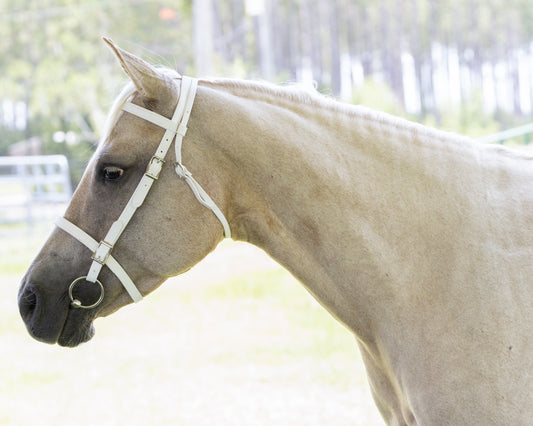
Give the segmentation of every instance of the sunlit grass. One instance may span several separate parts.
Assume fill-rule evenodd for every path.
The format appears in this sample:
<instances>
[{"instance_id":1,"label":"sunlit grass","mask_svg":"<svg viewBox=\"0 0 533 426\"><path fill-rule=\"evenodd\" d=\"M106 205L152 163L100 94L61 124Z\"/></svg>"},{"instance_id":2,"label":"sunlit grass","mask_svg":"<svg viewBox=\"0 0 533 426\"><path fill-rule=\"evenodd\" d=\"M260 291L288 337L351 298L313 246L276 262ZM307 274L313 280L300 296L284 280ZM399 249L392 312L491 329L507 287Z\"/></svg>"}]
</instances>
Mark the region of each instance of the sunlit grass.
<instances>
[{"instance_id":1,"label":"sunlit grass","mask_svg":"<svg viewBox=\"0 0 533 426\"><path fill-rule=\"evenodd\" d=\"M290 275L260 252L245 245L225 243L211 256L184 276L169 281L140 304L129 306L108 317L96 321L97 334L92 341L72 350L35 342L28 335L17 312L16 297L19 279L23 272L19 266L31 260L40 244L36 235L32 241L13 243L19 253L12 258L14 274L1 274L0 303L2 318L0 325L0 348L2 359L0 371L0 424L12 426L27 424L51 425L66 424L91 425L263 425L281 424L302 425L382 425L372 403L354 337L331 317Z\"/></svg>"},{"instance_id":2,"label":"sunlit grass","mask_svg":"<svg viewBox=\"0 0 533 426\"><path fill-rule=\"evenodd\" d=\"M347 355L352 356L355 343L355 338L347 338L349 332L337 323L322 306L317 303L295 280L287 271L280 268L275 270L248 273L205 288L201 293L202 300L230 301L260 316L262 307L267 303L278 310L280 316L275 318L280 328L285 327L296 330L296 337L292 334L289 342L285 341L276 346L275 339L265 339L266 343L263 347L254 347L255 352L250 355L267 362L279 362L285 357L299 356L319 360L330 357Z\"/></svg>"},{"instance_id":3,"label":"sunlit grass","mask_svg":"<svg viewBox=\"0 0 533 426\"><path fill-rule=\"evenodd\" d=\"M2 239L2 243L0 246L0 273L14 275L21 274L25 271L46 239L47 232L47 228L41 226L32 231L21 225L13 225L0 227L0 235Z\"/></svg>"}]
</instances>

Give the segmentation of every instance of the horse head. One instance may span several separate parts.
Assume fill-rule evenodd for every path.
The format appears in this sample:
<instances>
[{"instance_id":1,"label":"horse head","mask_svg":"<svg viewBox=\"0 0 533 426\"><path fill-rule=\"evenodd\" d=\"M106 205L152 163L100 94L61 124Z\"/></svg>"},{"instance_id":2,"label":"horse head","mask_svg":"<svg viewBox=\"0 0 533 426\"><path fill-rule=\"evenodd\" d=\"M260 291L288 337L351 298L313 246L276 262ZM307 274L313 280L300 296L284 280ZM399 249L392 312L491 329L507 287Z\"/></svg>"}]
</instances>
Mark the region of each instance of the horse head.
<instances>
[{"instance_id":1,"label":"horse head","mask_svg":"<svg viewBox=\"0 0 533 426\"><path fill-rule=\"evenodd\" d=\"M177 158L174 166L174 148L158 156L164 138L171 134L169 144L181 142L185 133L187 120L171 124L183 96L183 77L170 70L155 68L105 39L131 80L114 103L102 138L64 215L23 277L19 293L19 310L29 332L36 339L47 343L74 346L90 339L94 333L93 320L109 314L132 301L132 292L145 295L157 288L166 278L187 270L213 250L222 238L223 232L215 214L225 219L220 210ZM184 140L184 162L199 168L209 153L202 153L196 143L202 140L201 123L197 119ZM209 174L208 165L204 165L205 188L220 202L224 202L221 188ZM135 285L128 295L117 268ZM133 210L125 222L122 217L133 206ZM143 185L150 185L138 200ZM190 100L188 114L195 115ZM112 270L109 258L119 265ZM176 156L181 156L181 150L176 149ZM109 245L105 238L115 240Z\"/></svg>"}]
</instances>

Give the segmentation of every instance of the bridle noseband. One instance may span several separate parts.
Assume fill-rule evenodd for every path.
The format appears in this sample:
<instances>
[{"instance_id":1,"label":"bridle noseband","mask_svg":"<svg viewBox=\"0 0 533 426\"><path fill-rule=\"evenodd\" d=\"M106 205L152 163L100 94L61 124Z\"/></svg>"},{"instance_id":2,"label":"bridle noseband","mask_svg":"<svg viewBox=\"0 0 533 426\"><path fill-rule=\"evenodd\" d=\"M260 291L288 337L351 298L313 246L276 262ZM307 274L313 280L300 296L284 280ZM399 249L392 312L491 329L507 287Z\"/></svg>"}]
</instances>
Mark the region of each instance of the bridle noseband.
<instances>
[{"instance_id":1,"label":"bridle noseband","mask_svg":"<svg viewBox=\"0 0 533 426\"><path fill-rule=\"evenodd\" d=\"M176 160L175 169L178 176L186 181L200 203L211 210L220 221L224 229L225 238L231 238L231 233L229 224L222 212L182 163L181 154L181 145L187 130L187 124L190 116L196 93L198 80L183 75L181 82L181 94L172 118L171 119L127 101L121 108L125 111L157 125L165 129L165 133L154 155L149 162L145 173L118 219L114 222L103 240L99 243L84 231L63 217L57 219L56 225L82 243L93 252L92 257L93 261L87 275L76 279L69 285L69 296L72 307L88 309L98 306L104 298L104 287L98 279L99 273L105 264L118 278L134 302L142 301L142 295L128 275L111 254L112 249L136 211L143 203L152 185L158 178L164 163L164 159L174 139ZM100 295L97 301L89 305L83 305L74 295L74 287L84 280L97 284L100 290Z\"/></svg>"}]
</instances>

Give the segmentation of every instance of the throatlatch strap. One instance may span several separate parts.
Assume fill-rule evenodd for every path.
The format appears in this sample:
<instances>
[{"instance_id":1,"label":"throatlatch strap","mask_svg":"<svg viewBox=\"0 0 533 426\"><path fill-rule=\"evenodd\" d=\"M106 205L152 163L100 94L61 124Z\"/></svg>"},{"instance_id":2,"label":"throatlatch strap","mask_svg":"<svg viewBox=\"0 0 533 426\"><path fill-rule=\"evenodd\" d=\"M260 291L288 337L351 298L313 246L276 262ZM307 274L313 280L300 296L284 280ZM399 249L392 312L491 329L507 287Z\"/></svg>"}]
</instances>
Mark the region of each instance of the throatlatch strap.
<instances>
[{"instance_id":1,"label":"throatlatch strap","mask_svg":"<svg viewBox=\"0 0 533 426\"><path fill-rule=\"evenodd\" d=\"M197 199L201 204L212 211L222 224L225 238L231 238L231 230L228 222L221 210L182 163L182 156L181 152L182 142L187 130L187 125L195 99L197 86L197 80L190 78L184 76L182 80L181 93L173 118L170 120L158 114L137 105L128 102L123 108L126 111L159 126L167 129L160 146L165 142L164 146L170 145L175 134L175 147L176 163L175 170L178 176L186 181Z\"/></svg>"}]
</instances>

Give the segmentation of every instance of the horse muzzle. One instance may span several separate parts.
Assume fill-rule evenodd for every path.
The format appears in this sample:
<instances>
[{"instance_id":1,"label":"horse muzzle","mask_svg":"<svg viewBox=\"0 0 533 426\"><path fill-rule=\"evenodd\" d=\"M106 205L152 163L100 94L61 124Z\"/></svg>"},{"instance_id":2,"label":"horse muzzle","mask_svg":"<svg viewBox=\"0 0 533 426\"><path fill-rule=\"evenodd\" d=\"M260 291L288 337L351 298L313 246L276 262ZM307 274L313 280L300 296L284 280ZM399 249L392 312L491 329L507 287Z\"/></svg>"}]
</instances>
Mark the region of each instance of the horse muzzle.
<instances>
[{"instance_id":1,"label":"horse muzzle","mask_svg":"<svg viewBox=\"0 0 533 426\"><path fill-rule=\"evenodd\" d=\"M92 323L96 315L96 310L76 309L71 308L73 302L69 302L65 294L50 301L50 295L38 285L28 280L22 284L18 297L19 311L21 316L30 335L38 341L50 344L58 343L62 346L72 347L89 340L94 334ZM79 278L72 289L72 299L84 301L79 303L85 308L98 305L103 298L103 294L94 283L87 283Z\"/></svg>"}]
</instances>

